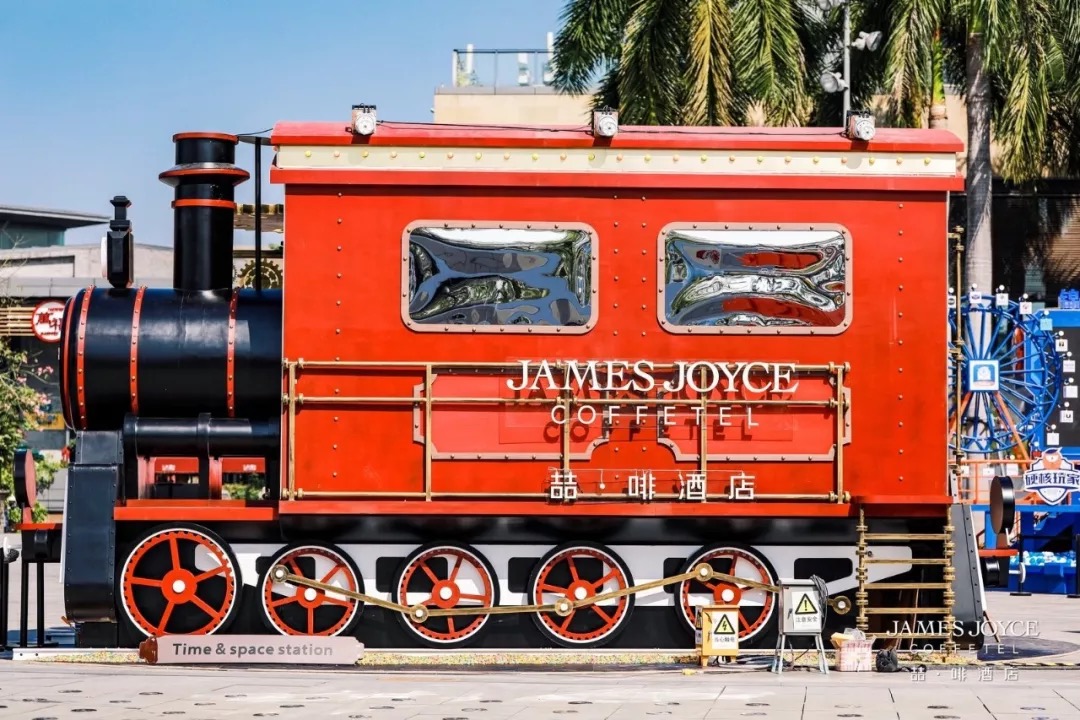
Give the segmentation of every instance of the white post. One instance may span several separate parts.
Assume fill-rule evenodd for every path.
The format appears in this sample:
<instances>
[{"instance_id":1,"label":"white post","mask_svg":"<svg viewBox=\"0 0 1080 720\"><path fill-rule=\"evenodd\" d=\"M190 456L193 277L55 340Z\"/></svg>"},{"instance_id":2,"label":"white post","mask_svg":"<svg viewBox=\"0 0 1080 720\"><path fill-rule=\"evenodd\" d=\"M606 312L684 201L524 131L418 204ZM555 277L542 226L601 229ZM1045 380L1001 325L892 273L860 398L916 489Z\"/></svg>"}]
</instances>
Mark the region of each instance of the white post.
<instances>
[{"instance_id":1,"label":"white post","mask_svg":"<svg viewBox=\"0 0 1080 720\"><path fill-rule=\"evenodd\" d=\"M845 0L843 12L843 79L845 83L843 90L843 113L841 126L846 127L848 113L850 109L850 91L852 83L851 79L850 66L851 29L850 22L850 0Z\"/></svg>"}]
</instances>

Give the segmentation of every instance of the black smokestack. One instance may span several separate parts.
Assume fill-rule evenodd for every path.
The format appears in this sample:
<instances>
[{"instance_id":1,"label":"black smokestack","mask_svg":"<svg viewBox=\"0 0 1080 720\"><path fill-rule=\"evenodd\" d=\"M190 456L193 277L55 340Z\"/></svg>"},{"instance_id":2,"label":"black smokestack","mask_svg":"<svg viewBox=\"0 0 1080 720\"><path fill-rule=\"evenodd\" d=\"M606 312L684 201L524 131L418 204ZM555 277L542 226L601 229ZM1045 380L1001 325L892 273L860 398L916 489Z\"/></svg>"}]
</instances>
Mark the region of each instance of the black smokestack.
<instances>
[{"instance_id":1,"label":"black smokestack","mask_svg":"<svg viewBox=\"0 0 1080 720\"><path fill-rule=\"evenodd\" d=\"M235 210L234 186L249 179L249 173L234 165L237 136L219 133L193 132L174 135L176 165L158 176L160 180L174 189L174 289L183 291L229 290L232 286L233 274L233 226Z\"/></svg>"}]
</instances>

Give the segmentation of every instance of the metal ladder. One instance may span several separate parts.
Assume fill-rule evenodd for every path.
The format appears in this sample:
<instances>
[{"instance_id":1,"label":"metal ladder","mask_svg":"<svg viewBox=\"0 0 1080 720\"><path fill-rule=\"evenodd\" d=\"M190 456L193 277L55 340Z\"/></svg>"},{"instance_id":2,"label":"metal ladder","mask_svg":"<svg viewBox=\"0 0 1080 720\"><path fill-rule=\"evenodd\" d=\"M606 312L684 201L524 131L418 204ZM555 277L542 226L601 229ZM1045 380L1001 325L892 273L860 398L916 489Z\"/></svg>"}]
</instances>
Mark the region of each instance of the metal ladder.
<instances>
[{"instance_id":1,"label":"metal ladder","mask_svg":"<svg viewBox=\"0 0 1080 720\"><path fill-rule=\"evenodd\" d=\"M953 634L955 594L953 588L955 569L953 564L954 546L951 513L948 508L942 533L870 533L862 506L859 512L857 554L858 558L856 604L857 610L856 627L872 639L907 640L926 639L943 639L942 648L947 655L953 655L957 649ZM869 564L897 564L942 567L942 580L937 582L868 582L868 568ZM871 543L899 542L909 543L915 541L942 541L944 557L899 559L873 557ZM889 615L903 616L915 630L919 628L918 615L929 615L941 619L942 625L937 626L938 632L891 632L872 634L868 632L870 615L882 616ZM914 607L871 607L868 593L873 590L898 591L915 591ZM919 607L919 596L923 590L943 592L943 606Z\"/></svg>"}]
</instances>

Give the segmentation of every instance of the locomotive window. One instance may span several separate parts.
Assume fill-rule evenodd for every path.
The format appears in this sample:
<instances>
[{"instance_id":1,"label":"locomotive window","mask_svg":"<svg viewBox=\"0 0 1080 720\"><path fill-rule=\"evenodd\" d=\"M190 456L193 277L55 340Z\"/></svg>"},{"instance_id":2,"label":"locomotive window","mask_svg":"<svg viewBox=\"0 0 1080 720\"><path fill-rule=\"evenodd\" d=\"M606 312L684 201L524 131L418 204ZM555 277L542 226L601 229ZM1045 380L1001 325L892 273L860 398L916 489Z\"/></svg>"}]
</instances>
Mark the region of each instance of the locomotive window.
<instances>
[{"instance_id":1,"label":"locomotive window","mask_svg":"<svg viewBox=\"0 0 1080 720\"><path fill-rule=\"evenodd\" d=\"M801 226L721 226L700 224L696 226L668 226L661 234L659 280L662 300L657 310L662 327L673 332L835 334L843 331L851 322L849 233L843 228L829 225Z\"/></svg>"},{"instance_id":2,"label":"locomotive window","mask_svg":"<svg viewBox=\"0 0 1080 720\"><path fill-rule=\"evenodd\" d=\"M405 299L402 318L412 330L423 331L554 333L585 333L596 323L596 237L590 227L568 224L523 224L441 226L434 223L414 224L405 230Z\"/></svg>"}]
</instances>

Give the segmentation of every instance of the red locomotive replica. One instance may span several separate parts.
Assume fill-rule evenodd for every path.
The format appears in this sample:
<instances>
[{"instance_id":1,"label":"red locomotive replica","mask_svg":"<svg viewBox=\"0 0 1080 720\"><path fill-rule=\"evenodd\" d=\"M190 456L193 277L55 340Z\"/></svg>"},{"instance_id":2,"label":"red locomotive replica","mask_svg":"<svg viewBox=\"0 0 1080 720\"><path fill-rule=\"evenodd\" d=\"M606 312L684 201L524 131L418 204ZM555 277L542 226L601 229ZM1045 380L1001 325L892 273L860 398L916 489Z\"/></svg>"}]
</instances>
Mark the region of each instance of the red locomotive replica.
<instances>
[{"instance_id":1,"label":"red locomotive replica","mask_svg":"<svg viewBox=\"0 0 1080 720\"><path fill-rule=\"evenodd\" d=\"M271 182L285 184L284 289L236 289L232 280L234 187L249 175L235 165L236 135L196 132L175 135L176 165L159 178L175 188L175 288L134 288L124 209L106 240L109 286L84 289L67 302L61 351L64 414L77 436L63 523L65 606L82 646L129 645L162 634L251 633L357 636L368 648L693 648L696 608L719 603L738 605L741 647L773 647L779 630L777 589L785 579L820 577L829 597L825 634L854 625L880 638L949 646L982 619L982 588L970 515L951 492L947 420L947 325L938 320L948 289L947 192L962 189L957 138L941 130L881 129L867 142L836 128L693 128L605 127L496 127L374 122L373 110L358 105L350 122L282 123L273 128ZM264 467L265 491L260 500L223 499L220 464L234 457ZM160 483L146 468L161 457L189 459L199 471L192 483Z\"/></svg>"}]
</instances>

